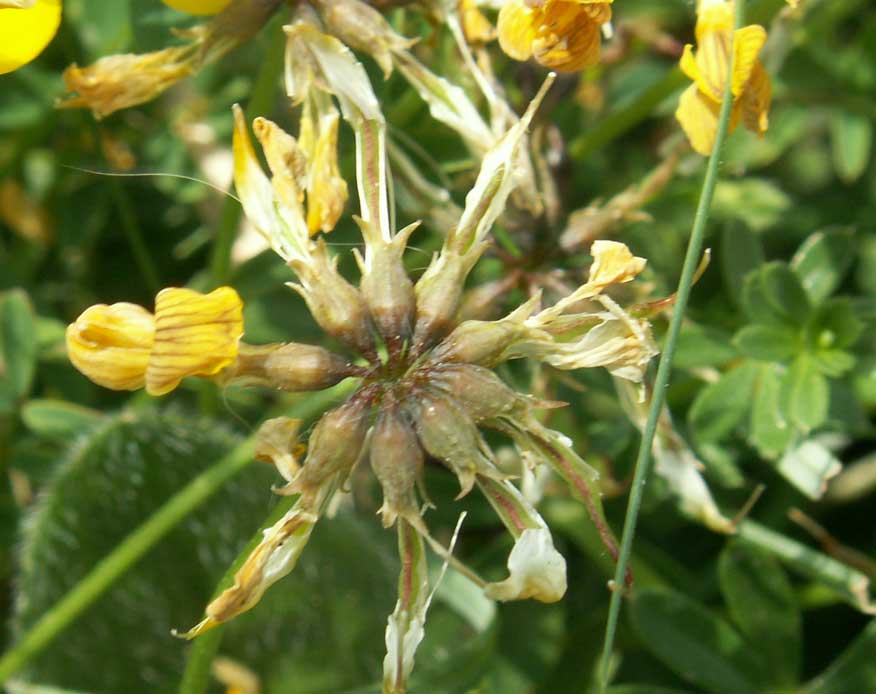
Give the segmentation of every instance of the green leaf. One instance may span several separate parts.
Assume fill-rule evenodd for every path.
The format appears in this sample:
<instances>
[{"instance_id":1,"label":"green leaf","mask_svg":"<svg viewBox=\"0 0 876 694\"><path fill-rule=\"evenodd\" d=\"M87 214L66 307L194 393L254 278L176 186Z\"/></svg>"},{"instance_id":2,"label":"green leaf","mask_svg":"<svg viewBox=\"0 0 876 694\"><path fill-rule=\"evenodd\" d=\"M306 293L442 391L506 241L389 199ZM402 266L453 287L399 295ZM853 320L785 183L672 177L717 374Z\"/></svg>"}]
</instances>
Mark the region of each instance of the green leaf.
<instances>
[{"instance_id":1,"label":"green leaf","mask_svg":"<svg viewBox=\"0 0 876 694\"><path fill-rule=\"evenodd\" d=\"M812 303L818 304L836 291L848 271L855 256L855 244L854 229L845 228L812 233L795 253L790 265L798 276Z\"/></svg>"},{"instance_id":2,"label":"green leaf","mask_svg":"<svg viewBox=\"0 0 876 694\"><path fill-rule=\"evenodd\" d=\"M658 686L642 684L631 684L629 685L619 685L608 688L607 694L690 694L684 690L672 689Z\"/></svg>"},{"instance_id":3,"label":"green leaf","mask_svg":"<svg viewBox=\"0 0 876 694\"><path fill-rule=\"evenodd\" d=\"M38 682L91 691L174 692L182 672L186 644L168 636L171 628L185 628L197 622L217 580L265 516L271 502L270 486L277 478L271 467L254 464L179 526L99 600L75 625L75 632L52 643L33 662L28 677ZM23 539L15 622L16 633L23 632L175 491L230 450L238 439L210 421L180 415L128 414L105 421L73 448L32 515ZM379 680L386 616L393 607L397 568L392 534L384 532L372 518L360 519L343 512L321 524L293 574L265 595L260 605L228 625L222 652L261 673L266 694L287 691L292 672L299 692L337 691ZM448 638L458 643L467 629L461 621ZM136 639L136 647L119 649L120 640ZM332 668L325 668L326 653L331 653Z\"/></svg>"},{"instance_id":4,"label":"green leaf","mask_svg":"<svg viewBox=\"0 0 876 694\"><path fill-rule=\"evenodd\" d=\"M757 366L751 363L745 363L723 374L719 380L702 389L698 394L690 410L688 417L689 424L694 433L698 443L715 441L727 435L742 422L746 415L750 411L751 399L758 371Z\"/></svg>"},{"instance_id":5,"label":"green leaf","mask_svg":"<svg viewBox=\"0 0 876 694\"><path fill-rule=\"evenodd\" d=\"M710 692L718 694L752 694L763 691L760 685L765 678L765 665L759 660L760 652L752 649L732 626L683 594L667 589L646 589L636 595L631 604L633 622L645 646L678 675Z\"/></svg>"},{"instance_id":6,"label":"green leaf","mask_svg":"<svg viewBox=\"0 0 876 694\"><path fill-rule=\"evenodd\" d=\"M779 362L789 360L801 351L801 341L796 331L782 325L751 324L740 330L733 338L733 344L744 356L763 361L774 361Z\"/></svg>"},{"instance_id":7,"label":"green leaf","mask_svg":"<svg viewBox=\"0 0 876 694\"><path fill-rule=\"evenodd\" d=\"M766 364L759 367L753 401L749 428L751 442L762 456L769 459L778 457L790 443L794 434L794 429L789 423L780 404L782 376L780 368L773 365Z\"/></svg>"},{"instance_id":8,"label":"green leaf","mask_svg":"<svg viewBox=\"0 0 876 694\"><path fill-rule=\"evenodd\" d=\"M829 404L829 387L827 379L822 375L813 359L807 355L801 355L792 364L785 375L782 385L781 402L789 420L805 431L815 428L822 424L827 416Z\"/></svg>"},{"instance_id":9,"label":"green leaf","mask_svg":"<svg viewBox=\"0 0 876 694\"><path fill-rule=\"evenodd\" d=\"M871 158L873 135L873 123L871 118L866 115L843 110L833 112L830 119L831 149L834 166L838 177L845 183L850 184L855 182L866 170Z\"/></svg>"},{"instance_id":10,"label":"green leaf","mask_svg":"<svg viewBox=\"0 0 876 694\"><path fill-rule=\"evenodd\" d=\"M797 275L783 262L772 262L746 277L743 288L743 306L746 312L754 321L769 324L779 322L794 325L802 325L810 314L810 303Z\"/></svg>"},{"instance_id":11,"label":"green leaf","mask_svg":"<svg viewBox=\"0 0 876 694\"><path fill-rule=\"evenodd\" d=\"M839 377L853 368L856 362L856 358L851 354L846 351L831 349L816 351L812 356L816 367L826 376L830 378L835 378Z\"/></svg>"},{"instance_id":12,"label":"green leaf","mask_svg":"<svg viewBox=\"0 0 876 694\"><path fill-rule=\"evenodd\" d=\"M725 224L722 230L721 239L721 252L720 261L724 285L728 293L738 305L742 302L742 281L751 272L761 267L765 261L763 249L759 236L750 230L747 226L740 224Z\"/></svg>"},{"instance_id":13,"label":"green leaf","mask_svg":"<svg viewBox=\"0 0 876 694\"><path fill-rule=\"evenodd\" d=\"M876 660L873 656L876 651L876 621L871 621L854 642L820 675L802 689L802 694L859 694L872 691L876 677Z\"/></svg>"},{"instance_id":14,"label":"green leaf","mask_svg":"<svg viewBox=\"0 0 876 694\"><path fill-rule=\"evenodd\" d=\"M736 541L730 541L721 553L718 564L720 582L730 615L750 643L763 651L774 683L780 685L792 685L796 683L801 661L801 616L792 587L782 567L771 555Z\"/></svg>"},{"instance_id":15,"label":"green leaf","mask_svg":"<svg viewBox=\"0 0 876 694\"><path fill-rule=\"evenodd\" d=\"M813 351L824 350L841 350L851 346L857 341L864 329L864 324L858 317L852 304L847 298L837 298L825 302L815 310L807 323L805 331L808 343Z\"/></svg>"},{"instance_id":16,"label":"green leaf","mask_svg":"<svg viewBox=\"0 0 876 694\"><path fill-rule=\"evenodd\" d=\"M750 177L740 180L726 180L719 182L715 190L713 206L713 216L718 219L733 219L742 221L755 231L763 231L775 225L792 204L791 198L774 183L766 179Z\"/></svg>"},{"instance_id":17,"label":"green leaf","mask_svg":"<svg viewBox=\"0 0 876 694\"><path fill-rule=\"evenodd\" d=\"M50 399L31 399L23 406L21 416L26 426L36 434L49 437L73 437L100 422L102 418L101 413L95 410L60 400Z\"/></svg>"},{"instance_id":18,"label":"green leaf","mask_svg":"<svg viewBox=\"0 0 876 694\"><path fill-rule=\"evenodd\" d=\"M31 387L35 369L37 352L35 317L30 300L24 290L15 289L5 292L0 298L0 376L5 383L10 397L19 400L25 398Z\"/></svg>"},{"instance_id":19,"label":"green leaf","mask_svg":"<svg viewBox=\"0 0 876 694\"><path fill-rule=\"evenodd\" d=\"M679 338L673 366L682 369L699 368L707 366L713 366L722 364L738 356L737 352L729 342L729 335L720 329L692 323L686 324Z\"/></svg>"}]
</instances>

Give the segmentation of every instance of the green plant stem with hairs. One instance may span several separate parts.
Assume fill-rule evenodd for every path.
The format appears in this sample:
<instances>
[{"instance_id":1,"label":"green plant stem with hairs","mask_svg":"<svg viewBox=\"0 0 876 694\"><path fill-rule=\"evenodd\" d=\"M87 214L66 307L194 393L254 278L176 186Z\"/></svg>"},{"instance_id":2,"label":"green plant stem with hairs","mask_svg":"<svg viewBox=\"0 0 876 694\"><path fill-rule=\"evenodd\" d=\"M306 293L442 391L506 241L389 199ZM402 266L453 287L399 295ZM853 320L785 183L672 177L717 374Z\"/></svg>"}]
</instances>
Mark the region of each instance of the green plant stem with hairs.
<instances>
[{"instance_id":1,"label":"green plant stem with hairs","mask_svg":"<svg viewBox=\"0 0 876 694\"><path fill-rule=\"evenodd\" d=\"M21 669L79 617L87 609L94 603L139 560L186 517L215 493L230 479L252 462L255 443L254 438L249 438L240 444L220 461L196 477L163 505L144 523L129 535L85 576L28 631L19 639L16 645L0 657L0 683L4 682Z\"/></svg>"},{"instance_id":2,"label":"green plant stem with hairs","mask_svg":"<svg viewBox=\"0 0 876 694\"><path fill-rule=\"evenodd\" d=\"M677 292L675 306L656 374L648 416L638 453L614 578L602 654L598 673L600 693L605 694L609 683L612 653L623 595L624 578L630 557L645 486L650 472L652 447L660 414L663 407L671 369L683 318L702 250L704 234L717 181L721 151L728 132L733 100L731 89L733 69L733 50L730 54L724 97L722 101L714 147L708 161L701 194L696 211ZM743 25L746 0L736 0L734 25L736 29Z\"/></svg>"}]
</instances>

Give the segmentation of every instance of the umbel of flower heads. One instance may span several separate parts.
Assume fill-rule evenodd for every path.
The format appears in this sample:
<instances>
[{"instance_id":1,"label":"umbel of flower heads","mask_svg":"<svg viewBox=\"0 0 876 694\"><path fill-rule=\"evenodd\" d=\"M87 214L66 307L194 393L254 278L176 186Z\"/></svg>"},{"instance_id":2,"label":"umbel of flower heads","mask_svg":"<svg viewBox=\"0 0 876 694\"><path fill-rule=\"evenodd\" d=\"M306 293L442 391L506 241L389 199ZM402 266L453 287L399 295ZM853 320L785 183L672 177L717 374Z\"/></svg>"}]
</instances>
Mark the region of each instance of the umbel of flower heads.
<instances>
[{"instance_id":1,"label":"umbel of flower heads","mask_svg":"<svg viewBox=\"0 0 876 694\"><path fill-rule=\"evenodd\" d=\"M456 227L448 230L442 247L416 282L407 274L402 257L415 224L395 232L389 212L384 119L364 69L341 42L304 17L288 27L286 88L293 102L304 104L298 139L264 118L256 118L252 128L263 149L272 176L261 169L240 108L234 110L235 185L247 216L299 278L291 287L302 295L319 326L348 349L346 355L295 342L254 346L243 342L242 302L232 288L224 287L205 295L187 289L167 288L156 297L154 313L130 304L91 306L67 331L70 360L86 375L106 387L167 393L187 376L294 391L314 391L352 377L358 385L346 401L323 415L311 432L302 461L296 420L281 417L264 422L257 435L257 456L273 462L286 483L274 491L297 497L293 507L269 529L237 573L233 585L207 606L204 620L184 634L190 639L254 606L266 589L293 569L317 521L357 464L369 464L383 490L382 523L397 528L401 563L399 600L387 624L384 691L403 693L423 631L429 599L425 552L427 545L498 600L532 599L558 601L566 591L566 568L544 520L499 467L481 429L494 429L510 437L527 466L548 465L584 504L608 551L616 556L616 542L602 512L597 473L576 454L567 438L543 425L534 414L537 408L557 406L511 390L491 369L510 358L531 358L561 369L603 367L622 378L638 382L655 351L648 323L629 315L604 293L609 286L634 280L646 263L617 242L595 242L588 282L557 303L542 309L537 295L499 321L457 321L465 279L489 244L489 235L514 186L520 143L552 75L524 114L487 151ZM505 581L486 582L458 561L430 535L424 512L427 500L422 471L427 459L437 460L459 479L460 497L477 488L490 503L514 539ZM357 183L364 253L355 252L361 276L357 287L343 277L321 234L332 229L345 203L346 187L338 175L336 141L339 112L355 131Z\"/></svg>"},{"instance_id":2,"label":"umbel of flower heads","mask_svg":"<svg viewBox=\"0 0 876 694\"><path fill-rule=\"evenodd\" d=\"M682 94L675 114L694 150L703 155L709 155L714 145L720 109L729 78L733 102L729 124L730 133L742 120L746 128L761 136L766 132L772 92L770 79L759 57L767 37L765 29L758 25L749 25L734 31L734 6L732 2L721 0L699 0L696 27L697 49L687 44L680 62L681 70L694 82ZM733 59L732 76L730 72L731 50Z\"/></svg>"}]
</instances>

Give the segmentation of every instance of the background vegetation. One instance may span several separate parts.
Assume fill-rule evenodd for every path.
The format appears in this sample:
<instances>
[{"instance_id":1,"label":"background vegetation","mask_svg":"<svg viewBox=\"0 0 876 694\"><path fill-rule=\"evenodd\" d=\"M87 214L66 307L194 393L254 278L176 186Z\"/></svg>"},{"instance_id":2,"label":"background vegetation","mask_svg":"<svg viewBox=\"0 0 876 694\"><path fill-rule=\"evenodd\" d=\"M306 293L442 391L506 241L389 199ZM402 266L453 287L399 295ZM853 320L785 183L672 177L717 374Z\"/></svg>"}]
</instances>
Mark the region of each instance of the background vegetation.
<instances>
[{"instance_id":1,"label":"background vegetation","mask_svg":"<svg viewBox=\"0 0 876 694\"><path fill-rule=\"evenodd\" d=\"M776 87L769 132L763 141L742 130L729 138L708 230L712 261L694 289L668 394L674 429L703 463L703 474L725 516L748 511L734 535L717 534L685 514L659 474L650 479L633 553L636 590L624 607L614 659L614 694L671 692L859 694L876 690L876 626L868 580L876 576L876 430L876 170L871 157L876 104L876 9L866 0L801 0L802 11L788 15L779 0L750 0L749 20L767 25L772 38L765 60ZM229 245L238 230L239 205L221 192L230 177L231 103L290 126L290 112L280 85L279 17L246 46L156 101L97 122L85 111L55 109L63 67L113 53L164 47L169 29L192 21L152 0L68 0L60 35L36 63L0 79L0 617L6 625L0 647L10 649L104 557L192 479L225 458L264 417L281 413L313 419L331 400L189 384L164 398L110 392L88 382L65 360L63 328L91 303L128 301L150 306L158 287L234 285L246 302L246 337L252 342L320 339L302 301L282 285L292 275L269 251L250 256L242 244ZM193 625L224 572L275 506L270 468L232 460L213 495L174 521L172 529L55 639L42 646L9 690L81 692L176 692L191 647L169 633ZM376 523L377 491L364 480L334 518L321 523L295 572L269 592L262 604L227 627L218 652L257 672L267 693L378 692L385 620L395 601L395 537ZM569 593L559 604L492 604L449 571L435 599L412 685L412 692L589 692L602 648L612 569L580 506L551 488L541 508L569 565ZM617 37L603 66L559 79L538 121L552 120L564 145L555 164L564 213L607 199L644 178L672 148L677 126L671 115L683 83L675 49L693 37L693 7L685 0L617 0L615 10ZM552 380L552 395L571 404L551 419L604 474L607 512L619 533L639 435L607 374L583 372ZM702 179L703 158L685 153L669 183L645 207L649 217L611 226L610 233L647 259L653 298L674 292ZM435 122L397 75L384 82L372 62L364 59L397 142L415 152L427 179L449 186L459 203L473 171L458 137ZM494 516L473 499L454 505L455 481L430 467L427 482L438 507L429 523L450 533L461 507L469 511L457 552L486 575L501 576L510 544ZM532 245L482 264L477 281L492 281L516 270L534 273L587 267L586 252L563 253L557 244L558 228L534 230ZM420 48L436 71L460 80L460 65L449 36L409 11L390 14L403 33L424 35ZM514 103L522 106L541 82L543 69L506 60L495 50L496 68ZM416 234L409 267L424 267L441 229ZM358 238L348 216L328 240L344 245ZM352 181L352 136L342 130L345 176ZM516 363L505 376L526 384L535 376Z\"/></svg>"}]
</instances>

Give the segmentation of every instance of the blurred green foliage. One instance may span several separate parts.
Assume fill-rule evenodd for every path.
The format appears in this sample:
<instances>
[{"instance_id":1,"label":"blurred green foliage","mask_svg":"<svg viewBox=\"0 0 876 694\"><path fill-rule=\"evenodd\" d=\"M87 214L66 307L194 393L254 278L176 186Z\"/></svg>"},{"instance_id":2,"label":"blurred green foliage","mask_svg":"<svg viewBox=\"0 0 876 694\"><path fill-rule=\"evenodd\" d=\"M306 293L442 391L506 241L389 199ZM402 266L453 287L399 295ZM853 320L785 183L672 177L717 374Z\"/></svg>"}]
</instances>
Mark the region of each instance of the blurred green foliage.
<instances>
[{"instance_id":1,"label":"blurred green foliage","mask_svg":"<svg viewBox=\"0 0 876 694\"><path fill-rule=\"evenodd\" d=\"M715 534L684 517L663 479L652 479L632 559L637 582L621 624L611 694L788 692L854 694L876 691L876 634L866 580L876 577L874 417L876 402L876 172L872 155L876 100L876 9L866 0L800 0L806 12L788 17L779 1L750 2L750 15L771 29L767 63L776 87L769 132L762 141L740 131L729 139L710 225L711 264L695 288L668 397L677 428L697 456L718 505L732 517L760 484L766 488L736 539ZM153 0L67 0L61 33L38 62L0 79L0 186L16 186L29 204L7 195L0 207L0 618L11 625L0 644L9 649L56 601L179 488L218 459L263 419L302 405L303 397L190 384L162 399L106 391L88 382L65 361L63 328L91 303L129 301L150 306L159 286L232 284L245 299L248 340L320 339L302 301L282 285L293 275L268 251L232 263L227 275L211 255L218 229L235 223L234 203L203 180L229 176L230 104L251 98L280 20L244 47L156 101L97 122L84 111L55 110L63 68L114 52L155 50L190 20ZM272 508L273 471L254 463L178 527L20 673L21 680L92 693L176 692L190 646L171 637L169 630L193 625L222 574ZM394 603L394 538L372 517L379 503L374 484L364 479L335 517L321 523L296 572L273 589L255 611L231 623L219 651L259 673L266 693L378 692L385 620ZM450 572L436 595L411 692L556 693L591 691L603 633L611 567L581 508L551 497L542 509L569 564L569 594L558 605L488 603ZM622 60L559 80L544 109L568 148L556 171L564 213L613 195L647 175L676 126L671 117L680 84L673 59L632 37ZM618 531L638 438L606 373L581 373L557 380L552 395L571 404L552 419L605 474L609 518ZM650 218L614 230L648 265L654 298L673 292L701 179L701 159L685 156L671 182L646 208ZM448 183L458 204L472 178L466 151L395 75L385 82L365 59L391 128L434 183ZM438 509L428 517L437 534L449 538L460 508L469 511L457 552L485 575L501 576L509 544L493 516L474 498L454 505L455 483L439 469L429 470L428 485ZM692 6L683 0L617 0L617 27L656 27L684 42L692 37ZM426 35L419 49L438 73L460 82L462 69L447 31L435 30L411 11L390 13L402 32ZM549 245L561 230L536 229L541 236L515 266L530 272L586 267L587 254L567 256ZM498 74L516 105L524 104L542 79L542 70L495 54ZM412 271L425 266L443 228L419 231L406 258ZM290 115L277 74L266 74L272 94L263 113L288 126ZM830 532L814 539L787 517L798 508ZM348 216L328 241L341 245L356 242L355 227ZM480 266L477 281L494 281L510 269L505 261ZM524 387L537 375L514 363L503 374ZM352 136L341 135L344 172L352 180ZM605 102L595 107L581 96L585 85Z\"/></svg>"}]
</instances>

